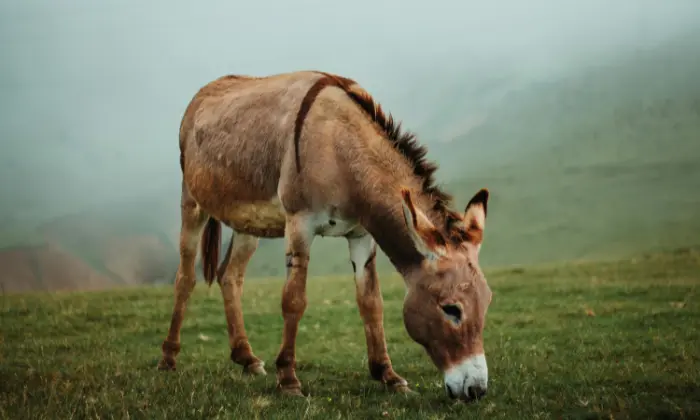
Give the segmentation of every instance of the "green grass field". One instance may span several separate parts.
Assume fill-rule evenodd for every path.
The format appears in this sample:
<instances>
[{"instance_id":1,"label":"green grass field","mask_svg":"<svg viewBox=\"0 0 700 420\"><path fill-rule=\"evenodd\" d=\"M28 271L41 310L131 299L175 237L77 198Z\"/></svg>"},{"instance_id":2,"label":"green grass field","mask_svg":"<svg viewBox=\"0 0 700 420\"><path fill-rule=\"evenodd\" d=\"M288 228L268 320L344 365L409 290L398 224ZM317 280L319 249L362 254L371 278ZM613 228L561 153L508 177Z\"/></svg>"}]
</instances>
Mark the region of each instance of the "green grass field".
<instances>
[{"instance_id":1,"label":"green grass field","mask_svg":"<svg viewBox=\"0 0 700 420\"><path fill-rule=\"evenodd\" d=\"M696 294L700 285L700 248L685 248L673 252L646 255L622 261L486 270L494 295L487 322L485 341L490 373L489 395L476 405L449 401L444 392L442 379L420 347L409 339L402 324L403 283L397 276L384 276L385 320L389 350L396 370L407 379L417 395L394 395L368 377L363 329L354 300L354 288L350 275L309 279L309 304L298 338L298 373L308 398L282 398L275 393L274 360L281 338L282 320L279 307L282 279L251 279L246 283L245 306L247 328L255 352L267 362L268 376L248 379L228 360L227 337L220 295L215 285L210 291L199 282L187 312L177 373L155 370L171 313L172 291L169 286L89 293L4 295L0 303L0 417L9 419L130 418L287 418L420 418L435 419L458 418L700 418L700 301Z\"/></svg>"}]
</instances>

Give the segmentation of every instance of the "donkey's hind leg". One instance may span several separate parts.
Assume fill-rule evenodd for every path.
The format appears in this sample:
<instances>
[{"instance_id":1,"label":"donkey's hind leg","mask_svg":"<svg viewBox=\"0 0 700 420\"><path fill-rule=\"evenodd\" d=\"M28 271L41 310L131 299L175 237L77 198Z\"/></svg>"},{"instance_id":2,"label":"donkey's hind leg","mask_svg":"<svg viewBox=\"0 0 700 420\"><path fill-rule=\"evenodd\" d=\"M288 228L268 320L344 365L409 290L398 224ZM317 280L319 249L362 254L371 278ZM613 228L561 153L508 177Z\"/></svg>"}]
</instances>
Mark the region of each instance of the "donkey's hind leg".
<instances>
[{"instance_id":1,"label":"donkey's hind leg","mask_svg":"<svg viewBox=\"0 0 700 420\"><path fill-rule=\"evenodd\" d=\"M259 375L265 375L264 362L254 355L246 334L242 309L242 300L244 277L247 265L257 248L258 244L258 238L240 233L234 233L228 248L226 256L218 272L218 279L223 299L231 351L230 357L233 362L243 366L244 373Z\"/></svg>"},{"instance_id":2,"label":"donkey's hind leg","mask_svg":"<svg viewBox=\"0 0 700 420\"><path fill-rule=\"evenodd\" d=\"M194 288L196 280L195 267L195 260L202 230L208 217L191 197L183 186L181 205L181 228L179 246L180 260L176 276L174 308L172 314L171 322L167 336L162 345L163 358L157 367L162 370L175 370L176 363L175 359L180 350L180 332L188 300Z\"/></svg>"},{"instance_id":3,"label":"donkey's hind leg","mask_svg":"<svg viewBox=\"0 0 700 420\"><path fill-rule=\"evenodd\" d=\"M353 268L356 286L356 299L360 314L364 324L370 374L372 378L385 384L392 390L399 392L410 392L407 382L393 370L392 364L386 346L383 323L383 302L376 270L376 243L368 233L361 236L348 236L350 257Z\"/></svg>"}]
</instances>

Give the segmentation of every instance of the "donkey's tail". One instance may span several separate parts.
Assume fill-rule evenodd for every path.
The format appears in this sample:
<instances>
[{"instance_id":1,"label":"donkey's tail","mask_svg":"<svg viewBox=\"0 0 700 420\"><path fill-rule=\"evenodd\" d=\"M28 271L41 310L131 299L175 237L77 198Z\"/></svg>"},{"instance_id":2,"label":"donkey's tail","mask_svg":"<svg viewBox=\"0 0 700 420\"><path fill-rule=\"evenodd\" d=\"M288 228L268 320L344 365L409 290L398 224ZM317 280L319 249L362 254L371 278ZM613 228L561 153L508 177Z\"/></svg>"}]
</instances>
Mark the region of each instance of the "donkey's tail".
<instances>
[{"instance_id":1,"label":"donkey's tail","mask_svg":"<svg viewBox=\"0 0 700 420\"><path fill-rule=\"evenodd\" d=\"M201 241L202 267L205 280L210 287L216 275L220 255L221 237L221 223L217 220L211 217L210 217L207 222L202 234Z\"/></svg>"}]
</instances>

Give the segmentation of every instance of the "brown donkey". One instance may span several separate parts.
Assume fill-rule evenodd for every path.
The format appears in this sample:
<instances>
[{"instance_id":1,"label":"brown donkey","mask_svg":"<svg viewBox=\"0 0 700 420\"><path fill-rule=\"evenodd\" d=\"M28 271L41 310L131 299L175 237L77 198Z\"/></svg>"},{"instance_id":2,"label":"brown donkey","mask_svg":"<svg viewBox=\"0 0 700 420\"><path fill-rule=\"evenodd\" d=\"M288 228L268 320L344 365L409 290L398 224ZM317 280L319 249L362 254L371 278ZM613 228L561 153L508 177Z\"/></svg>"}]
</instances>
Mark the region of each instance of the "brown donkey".
<instances>
[{"instance_id":1,"label":"brown donkey","mask_svg":"<svg viewBox=\"0 0 700 420\"><path fill-rule=\"evenodd\" d=\"M284 322L282 342L276 361L278 388L284 393L301 395L301 384L295 373L295 344L299 324L307 305L306 284L310 248L315 235L347 238L356 287L356 300L365 328L370 375L398 392L408 391L407 382L393 370L386 346L383 325L383 302L375 266L376 245L384 251L405 281L404 325L411 338L424 347L436 366L443 372L447 395L471 401L484 395L488 385L482 335L492 293L477 262L487 211L488 190L479 190L461 214L448 208L451 197L432 184L436 166L425 160L426 151L411 134L404 133L363 88L349 79L321 72L305 71L263 77L225 76L202 87L187 107L180 128L180 162L183 174L181 208L180 260L175 287L175 303L168 335L162 346L161 369L175 369L175 359L180 350L180 332L187 302L195 284L195 260L200 240L205 278L210 285L216 275L224 300L232 362L242 365L245 373L265 374L262 361L253 353L245 331L241 303L245 269L258 244L258 237L285 238L287 275L281 303ZM235 231L222 265L217 270L222 222Z\"/></svg>"}]
</instances>

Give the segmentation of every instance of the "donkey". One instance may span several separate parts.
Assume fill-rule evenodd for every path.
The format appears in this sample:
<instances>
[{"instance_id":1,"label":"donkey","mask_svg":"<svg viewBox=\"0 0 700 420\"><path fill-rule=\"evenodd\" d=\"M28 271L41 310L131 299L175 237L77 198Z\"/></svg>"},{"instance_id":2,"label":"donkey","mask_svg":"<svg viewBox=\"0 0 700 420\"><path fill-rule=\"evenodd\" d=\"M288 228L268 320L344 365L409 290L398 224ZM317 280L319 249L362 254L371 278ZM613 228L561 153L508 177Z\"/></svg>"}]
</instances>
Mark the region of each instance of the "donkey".
<instances>
[{"instance_id":1,"label":"donkey","mask_svg":"<svg viewBox=\"0 0 700 420\"><path fill-rule=\"evenodd\" d=\"M180 257L175 286L175 301L169 330L163 344L159 369L174 370L180 347L180 332L188 300L195 285L195 260L200 242L204 277L210 286L216 276L223 298L232 360L250 375L266 375L263 361L254 354L246 334L241 303L246 266L258 246L258 238L285 238L287 276L282 292L283 338L276 360L277 389L284 394L303 395L295 370L296 362L295 345L299 324L307 306L306 285L311 243L316 236L345 237L356 284L356 301L364 324L370 376L397 392L411 392L405 379L394 371L386 346L383 324L383 301L374 262L378 245L405 280L404 325L411 339L421 345L444 376L446 394L469 402L486 394L488 377L482 335L492 294L477 261L487 214L488 189L479 190L468 203L463 214L449 209L452 197L433 184L437 166L425 159L426 149L388 115L361 86L351 79L319 71L300 71L261 77L227 75L202 86L187 107L180 125L180 163L182 174ZM224 259L219 267L221 222L235 231Z\"/></svg>"}]
</instances>

